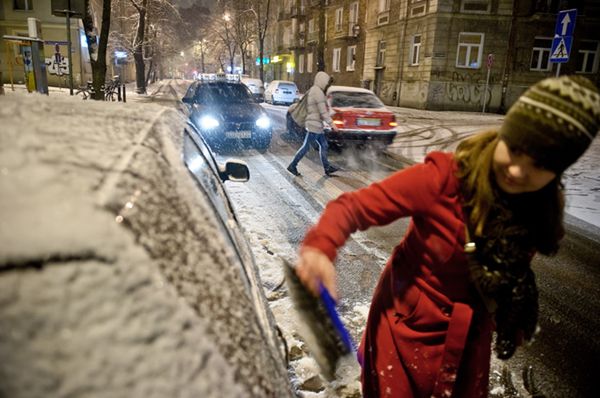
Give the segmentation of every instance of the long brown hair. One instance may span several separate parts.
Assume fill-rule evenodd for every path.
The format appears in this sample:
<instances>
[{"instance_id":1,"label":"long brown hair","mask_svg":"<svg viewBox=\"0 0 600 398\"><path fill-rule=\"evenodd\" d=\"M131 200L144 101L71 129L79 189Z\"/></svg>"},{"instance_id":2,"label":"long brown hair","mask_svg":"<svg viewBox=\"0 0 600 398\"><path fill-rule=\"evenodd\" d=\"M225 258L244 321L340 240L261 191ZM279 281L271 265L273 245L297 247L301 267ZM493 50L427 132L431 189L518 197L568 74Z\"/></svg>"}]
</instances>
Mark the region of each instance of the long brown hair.
<instances>
[{"instance_id":1,"label":"long brown hair","mask_svg":"<svg viewBox=\"0 0 600 398\"><path fill-rule=\"evenodd\" d=\"M471 137L461 142L456 150L455 158L459 166L457 176L461 181L464 205L468 210L468 223L475 236L483 237L492 207L498 203L498 197L502 194L496 185L492 172L493 158L496 146L500 139L497 130L489 130ZM564 204L564 192L560 174L543 188L535 192L520 194L511 203L513 213L519 220L519 224L526 228L535 250L547 255L556 253L558 249L560 240L564 234L563 220Z\"/></svg>"}]
</instances>

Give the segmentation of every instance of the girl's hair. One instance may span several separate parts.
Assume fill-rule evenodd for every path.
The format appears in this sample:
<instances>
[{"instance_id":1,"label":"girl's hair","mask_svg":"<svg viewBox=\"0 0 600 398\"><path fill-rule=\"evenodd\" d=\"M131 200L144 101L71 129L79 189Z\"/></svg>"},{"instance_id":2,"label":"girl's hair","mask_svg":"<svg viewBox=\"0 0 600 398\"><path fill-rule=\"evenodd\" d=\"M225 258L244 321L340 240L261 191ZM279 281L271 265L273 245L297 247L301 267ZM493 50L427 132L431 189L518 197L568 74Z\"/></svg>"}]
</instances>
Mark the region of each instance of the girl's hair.
<instances>
[{"instance_id":1,"label":"girl's hair","mask_svg":"<svg viewBox=\"0 0 600 398\"><path fill-rule=\"evenodd\" d=\"M492 208L498 204L500 192L495 183L492 168L494 154L496 146L500 139L497 130L491 130L473 136L461 142L456 150L455 158L459 166L457 176L461 182L464 205L469 210L468 214L470 227L476 236L482 237ZM541 189L535 192L520 194L511 201L511 210L518 219L518 223L527 229L527 233L532 240L535 250L547 255L557 253L560 239L564 236L563 222L564 200L563 186L561 182L561 175L557 175L555 179Z\"/></svg>"}]
</instances>

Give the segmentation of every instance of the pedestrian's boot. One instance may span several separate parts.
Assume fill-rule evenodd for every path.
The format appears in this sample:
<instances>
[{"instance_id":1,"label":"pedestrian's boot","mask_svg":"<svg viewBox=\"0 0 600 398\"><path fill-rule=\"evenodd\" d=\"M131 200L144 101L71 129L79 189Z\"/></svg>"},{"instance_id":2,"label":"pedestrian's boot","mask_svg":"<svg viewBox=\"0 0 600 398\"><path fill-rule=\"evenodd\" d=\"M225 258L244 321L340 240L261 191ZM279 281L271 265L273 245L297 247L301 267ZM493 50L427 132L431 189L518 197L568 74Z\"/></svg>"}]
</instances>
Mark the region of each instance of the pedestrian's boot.
<instances>
[{"instance_id":1,"label":"pedestrian's boot","mask_svg":"<svg viewBox=\"0 0 600 398\"><path fill-rule=\"evenodd\" d=\"M331 175L336 172L340 169L334 166L330 165L325 169L325 173L327 176Z\"/></svg>"},{"instance_id":2,"label":"pedestrian's boot","mask_svg":"<svg viewBox=\"0 0 600 398\"><path fill-rule=\"evenodd\" d=\"M290 164L287 168L288 171L292 174L296 176L300 176L300 174L297 169L295 165Z\"/></svg>"}]
</instances>

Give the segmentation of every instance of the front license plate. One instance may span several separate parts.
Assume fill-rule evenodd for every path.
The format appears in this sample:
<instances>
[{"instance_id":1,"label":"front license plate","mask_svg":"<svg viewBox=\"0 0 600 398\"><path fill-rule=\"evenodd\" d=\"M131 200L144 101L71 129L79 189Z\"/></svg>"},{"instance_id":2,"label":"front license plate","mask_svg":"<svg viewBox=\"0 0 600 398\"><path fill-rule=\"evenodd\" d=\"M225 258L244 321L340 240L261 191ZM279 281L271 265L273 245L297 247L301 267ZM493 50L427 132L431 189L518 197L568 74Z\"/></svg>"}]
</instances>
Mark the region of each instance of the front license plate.
<instances>
[{"instance_id":1,"label":"front license plate","mask_svg":"<svg viewBox=\"0 0 600 398\"><path fill-rule=\"evenodd\" d=\"M229 131L225 132L225 137L228 138L233 138L242 139L251 138L251 131L243 130L241 131Z\"/></svg>"},{"instance_id":2,"label":"front license plate","mask_svg":"<svg viewBox=\"0 0 600 398\"><path fill-rule=\"evenodd\" d=\"M290 91L285 91L284 89L283 93L286 94L292 94L292 92Z\"/></svg>"},{"instance_id":3,"label":"front license plate","mask_svg":"<svg viewBox=\"0 0 600 398\"><path fill-rule=\"evenodd\" d=\"M381 120L380 119L368 118L358 118L357 121L357 125L360 126L380 126L381 122Z\"/></svg>"}]
</instances>

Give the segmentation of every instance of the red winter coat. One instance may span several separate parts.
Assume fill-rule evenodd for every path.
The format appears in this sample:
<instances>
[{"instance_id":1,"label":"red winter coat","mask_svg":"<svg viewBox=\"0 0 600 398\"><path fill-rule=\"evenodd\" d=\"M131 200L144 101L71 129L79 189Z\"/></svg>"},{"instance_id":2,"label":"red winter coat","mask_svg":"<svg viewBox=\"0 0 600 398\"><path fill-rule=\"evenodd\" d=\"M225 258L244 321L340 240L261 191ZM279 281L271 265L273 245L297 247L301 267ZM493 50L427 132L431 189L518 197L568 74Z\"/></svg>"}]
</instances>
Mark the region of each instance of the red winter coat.
<instances>
[{"instance_id":1,"label":"red winter coat","mask_svg":"<svg viewBox=\"0 0 600 398\"><path fill-rule=\"evenodd\" d=\"M333 262L337 252L352 232L376 225L386 225L402 217L413 217L403 240L394 249L377 285L371 305L366 328L359 351L359 359L362 364L363 393L365 397L487 397L488 379L491 346L492 322L470 287L468 269L464 252L465 230L458 180L455 176L457 166L451 154L435 152L427 156L424 163L399 171L388 178L358 191L346 193L328 204L317 225L308 232L302 245L321 249Z\"/></svg>"}]
</instances>

